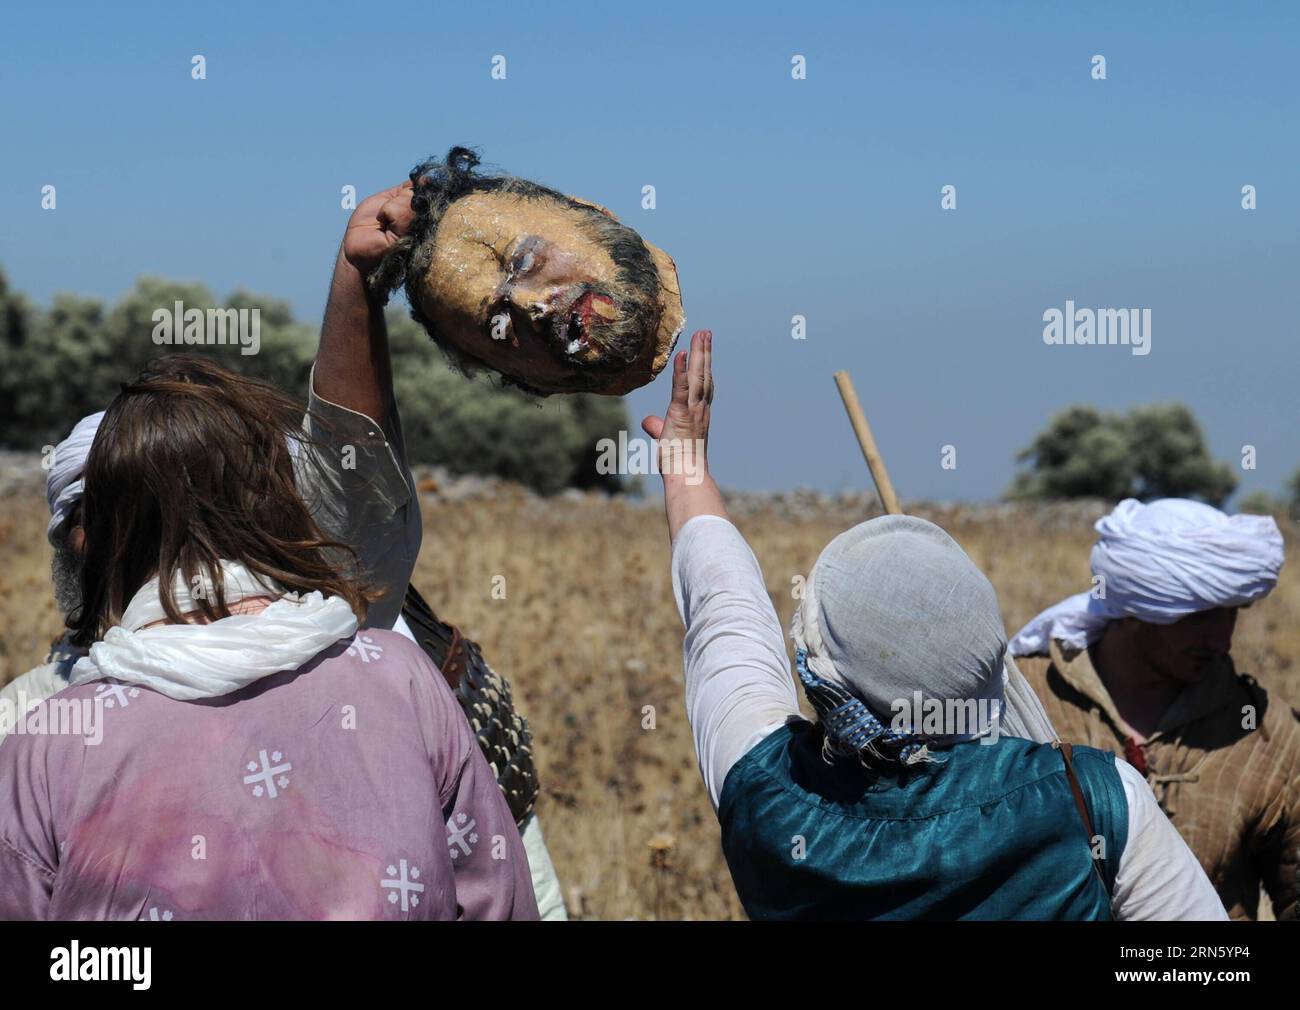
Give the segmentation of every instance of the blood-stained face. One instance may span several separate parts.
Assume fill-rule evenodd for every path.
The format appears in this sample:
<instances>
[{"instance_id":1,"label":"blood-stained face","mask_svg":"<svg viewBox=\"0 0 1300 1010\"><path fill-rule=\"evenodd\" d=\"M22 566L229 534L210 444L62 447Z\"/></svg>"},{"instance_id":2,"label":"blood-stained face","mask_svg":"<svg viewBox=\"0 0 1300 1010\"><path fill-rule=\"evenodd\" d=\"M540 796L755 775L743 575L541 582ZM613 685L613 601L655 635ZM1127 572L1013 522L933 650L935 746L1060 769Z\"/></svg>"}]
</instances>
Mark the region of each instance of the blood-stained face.
<instances>
[{"instance_id":1,"label":"blood-stained face","mask_svg":"<svg viewBox=\"0 0 1300 1010\"><path fill-rule=\"evenodd\" d=\"M421 313L441 343L541 393L592 390L617 394L648 382L664 365L684 322L673 261L596 207L501 191L477 191L456 200L445 209L421 263L415 289Z\"/></svg>"}]
</instances>

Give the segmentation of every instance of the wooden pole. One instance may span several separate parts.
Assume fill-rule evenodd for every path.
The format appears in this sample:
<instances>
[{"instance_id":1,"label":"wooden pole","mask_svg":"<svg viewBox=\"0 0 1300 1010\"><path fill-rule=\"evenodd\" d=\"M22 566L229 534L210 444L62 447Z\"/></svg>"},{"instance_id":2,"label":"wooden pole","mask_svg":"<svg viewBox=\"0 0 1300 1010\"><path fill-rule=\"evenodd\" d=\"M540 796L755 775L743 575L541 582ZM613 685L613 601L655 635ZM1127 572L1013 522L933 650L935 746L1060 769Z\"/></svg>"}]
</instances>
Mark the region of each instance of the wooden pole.
<instances>
[{"instance_id":1,"label":"wooden pole","mask_svg":"<svg viewBox=\"0 0 1300 1010\"><path fill-rule=\"evenodd\" d=\"M833 375L883 506L887 514L902 514L902 510L889 477L882 457L879 451L847 370L838 372Z\"/></svg>"}]
</instances>

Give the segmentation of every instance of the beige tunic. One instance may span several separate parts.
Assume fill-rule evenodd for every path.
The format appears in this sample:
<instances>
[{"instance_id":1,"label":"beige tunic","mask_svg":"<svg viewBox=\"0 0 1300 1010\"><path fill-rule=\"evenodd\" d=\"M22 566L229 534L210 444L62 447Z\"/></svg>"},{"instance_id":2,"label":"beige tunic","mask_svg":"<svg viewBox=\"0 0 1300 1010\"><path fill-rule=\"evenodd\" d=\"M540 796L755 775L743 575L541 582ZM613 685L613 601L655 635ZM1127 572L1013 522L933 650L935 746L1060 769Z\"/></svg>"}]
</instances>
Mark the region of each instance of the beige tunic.
<instances>
[{"instance_id":1,"label":"beige tunic","mask_svg":"<svg viewBox=\"0 0 1300 1010\"><path fill-rule=\"evenodd\" d=\"M1200 683L1187 687L1162 718L1158 728L1140 748L1147 766L1147 777L1162 807L1201 862L1232 919L1256 919L1261 886L1269 893L1278 920L1297 920L1300 883L1300 723L1287 704L1248 675L1238 674L1228 658ZM1042 700L1062 739L1110 750L1122 757L1132 752L1131 735L1085 650L1065 652L1053 641L1051 658L1018 658L1020 668Z\"/></svg>"}]
</instances>

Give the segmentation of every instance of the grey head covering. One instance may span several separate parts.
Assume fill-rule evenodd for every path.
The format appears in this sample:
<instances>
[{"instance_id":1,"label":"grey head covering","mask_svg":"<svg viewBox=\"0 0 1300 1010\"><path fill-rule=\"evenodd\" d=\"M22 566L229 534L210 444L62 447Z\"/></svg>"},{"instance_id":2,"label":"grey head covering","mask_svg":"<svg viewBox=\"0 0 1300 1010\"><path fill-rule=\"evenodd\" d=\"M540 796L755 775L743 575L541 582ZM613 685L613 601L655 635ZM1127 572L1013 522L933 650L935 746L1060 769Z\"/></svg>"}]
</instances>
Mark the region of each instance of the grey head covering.
<instances>
[{"instance_id":1,"label":"grey head covering","mask_svg":"<svg viewBox=\"0 0 1300 1010\"><path fill-rule=\"evenodd\" d=\"M896 728L875 739L906 744L899 754L907 762L926 758L926 744L941 745L1001 732L1046 742L1056 737L1041 704L1006 656L1007 639L994 587L955 541L939 527L918 517L891 515L869 520L839 535L823 550L806 584L804 596L790 626L802 681L828 732L827 749L846 753L876 746L862 733L859 700L882 725ZM920 706L941 706L950 713L972 701L979 717L960 729L947 720L938 733ZM853 733L836 735L840 725L855 710Z\"/></svg>"}]
</instances>

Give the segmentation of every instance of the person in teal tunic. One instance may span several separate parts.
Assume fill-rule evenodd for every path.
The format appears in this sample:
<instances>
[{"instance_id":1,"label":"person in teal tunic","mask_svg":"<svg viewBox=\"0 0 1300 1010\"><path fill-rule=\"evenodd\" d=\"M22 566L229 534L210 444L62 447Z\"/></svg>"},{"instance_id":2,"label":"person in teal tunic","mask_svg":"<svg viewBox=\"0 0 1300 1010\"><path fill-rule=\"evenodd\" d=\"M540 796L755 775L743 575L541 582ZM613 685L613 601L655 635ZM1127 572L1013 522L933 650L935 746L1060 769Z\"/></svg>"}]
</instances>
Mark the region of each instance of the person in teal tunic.
<instances>
[{"instance_id":1,"label":"person in teal tunic","mask_svg":"<svg viewBox=\"0 0 1300 1010\"><path fill-rule=\"evenodd\" d=\"M755 556L730 520L706 462L712 397L712 335L702 330L673 362L673 397L665 416L645 419L644 430L658 441L673 559L673 585L683 619L686 704L706 788L720 819L723 850L742 905L752 919L1223 919L1225 913L1201 867L1160 810L1142 776L1101 750L1059 747L1041 706L1006 655L1006 636L994 588L954 540L938 527L917 517L887 516L861 523L827 545L803 585L791 627L798 678L817 719L808 722L801 713L779 623Z\"/></svg>"}]
</instances>

